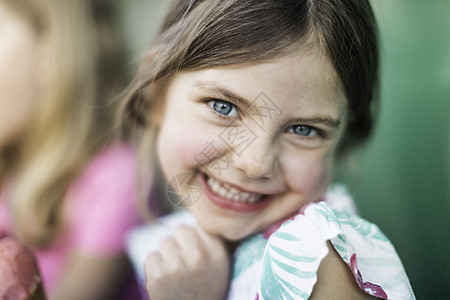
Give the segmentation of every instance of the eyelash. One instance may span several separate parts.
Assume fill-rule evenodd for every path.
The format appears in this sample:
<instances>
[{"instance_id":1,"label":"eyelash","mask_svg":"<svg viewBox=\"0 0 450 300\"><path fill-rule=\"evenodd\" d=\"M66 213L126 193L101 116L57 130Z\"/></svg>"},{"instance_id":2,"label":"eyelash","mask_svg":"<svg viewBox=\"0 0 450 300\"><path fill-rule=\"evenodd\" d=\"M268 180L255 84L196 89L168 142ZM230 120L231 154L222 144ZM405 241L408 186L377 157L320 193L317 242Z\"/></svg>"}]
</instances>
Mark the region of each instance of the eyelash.
<instances>
[{"instance_id":1,"label":"eyelash","mask_svg":"<svg viewBox=\"0 0 450 300\"><path fill-rule=\"evenodd\" d=\"M240 115L240 111L238 107L230 101L214 98L208 98L201 101L208 105L211 110L214 114L216 116L223 120L237 119L241 119ZM326 139L327 135L325 131L317 127L305 124L296 124L288 127L285 131L287 133L293 134L296 138L304 140L312 140L318 138L322 138ZM211 103L216 101L225 102L232 106L232 109L235 109L238 116L236 117L231 117L227 115L222 114L216 111L213 107ZM315 133L311 136L304 136L297 134L293 132L287 132L297 126L306 126L310 128Z\"/></svg>"},{"instance_id":2,"label":"eyelash","mask_svg":"<svg viewBox=\"0 0 450 300\"><path fill-rule=\"evenodd\" d=\"M299 138L303 140L310 140L318 138L325 138L327 137L325 131L317 127L305 124L297 124L288 127L285 132L291 134L295 136L295 138ZM294 127L297 127L301 126L305 126L311 129L312 133L312 135L308 135L306 136L294 133Z\"/></svg>"},{"instance_id":3,"label":"eyelash","mask_svg":"<svg viewBox=\"0 0 450 300\"><path fill-rule=\"evenodd\" d=\"M203 100L203 102L208 105L211 110L215 115L216 116L224 120L228 120L241 119L240 114L240 112L237 106L231 102L226 100L211 98L210 98ZM214 104L210 104L218 101L223 102L228 104L232 106L232 110L235 109L238 116L234 117L235 116L230 116L222 114L216 111L213 107Z\"/></svg>"}]
</instances>

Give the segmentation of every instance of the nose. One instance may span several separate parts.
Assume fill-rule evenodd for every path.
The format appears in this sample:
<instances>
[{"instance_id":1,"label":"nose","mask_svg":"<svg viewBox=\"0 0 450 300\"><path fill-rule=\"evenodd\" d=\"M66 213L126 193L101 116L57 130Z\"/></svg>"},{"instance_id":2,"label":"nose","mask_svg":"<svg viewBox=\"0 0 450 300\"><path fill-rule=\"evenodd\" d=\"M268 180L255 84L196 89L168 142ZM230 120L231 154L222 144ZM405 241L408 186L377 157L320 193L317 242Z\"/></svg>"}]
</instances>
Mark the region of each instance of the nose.
<instances>
[{"instance_id":1,"label":"nose","mask_svg":"<svg viewBox=\"0 0 450 300\"><path fill-rule=\"evenodd\" d=\"M233 153L233 164L236 169L246 174L246 176L253 179L262 178L272 178L274 174L275 166L276 168L277 152L276 148L271 142L266 139L259 137L239 152L235 151Z\"/></svg>"}]
</instances>

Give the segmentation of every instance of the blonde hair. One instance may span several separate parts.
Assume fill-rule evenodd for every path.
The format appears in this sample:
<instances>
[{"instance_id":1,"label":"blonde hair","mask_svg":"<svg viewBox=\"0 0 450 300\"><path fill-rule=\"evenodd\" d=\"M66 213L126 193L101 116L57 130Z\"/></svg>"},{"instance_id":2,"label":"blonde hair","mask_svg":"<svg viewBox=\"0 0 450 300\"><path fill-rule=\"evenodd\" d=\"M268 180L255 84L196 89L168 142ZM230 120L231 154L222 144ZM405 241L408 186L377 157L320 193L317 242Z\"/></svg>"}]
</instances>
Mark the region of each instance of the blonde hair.
<instances>
[{"instance_id":1,"label":"blonde hair","mask_svg":"<svg viewBox=\"0 0 450 300\"><path fill-rule=\"evenodd\" d=\"M11 199L15 233L26 242L41 247L48 245L63 226L62 213L63 203L71 183L80 172L88 160L115 136L111 126L111 116L109 112L114 109L104 101L111 97L120 85L115 68L120 60L111 29L112 12L107 0L57 0L14 0L9 2L36 27L38 34L49 50L48 71L42 96L28 128L16 147L19 151L16 157Z\"/></svg>"}]
</instances>

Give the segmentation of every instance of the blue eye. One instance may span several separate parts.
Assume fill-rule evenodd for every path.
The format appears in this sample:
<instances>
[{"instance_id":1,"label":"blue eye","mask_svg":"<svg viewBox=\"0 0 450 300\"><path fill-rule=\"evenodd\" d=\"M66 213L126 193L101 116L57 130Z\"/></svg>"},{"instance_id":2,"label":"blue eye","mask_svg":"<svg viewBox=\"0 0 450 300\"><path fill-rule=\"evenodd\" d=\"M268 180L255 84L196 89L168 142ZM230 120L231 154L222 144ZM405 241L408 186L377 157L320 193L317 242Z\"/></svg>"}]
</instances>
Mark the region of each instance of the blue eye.
<instances>
[{"instance_id":1,"label":"blue eye","mask_svg":"<svg viewBox=\"0 0 450 300\"><path fill-rule=\"evenodd\" d=\"M218 113L225 116L237 117L238 115L235 106L229 102L222 100L212 100L208 102L209 106L213 109Z\"/></svg>"},{"instance_id":2,"label":"blue eye","mask_svg":"<svg viewBox=\"0 0 450 300\"><path fill-rule=\"evenodd\" d=\"M308 137L315 135L317 133L317 129L311 126L305 125L296 125L289 128L288 132L296 134L296 135Z\"/></svg>"}]
</instances>

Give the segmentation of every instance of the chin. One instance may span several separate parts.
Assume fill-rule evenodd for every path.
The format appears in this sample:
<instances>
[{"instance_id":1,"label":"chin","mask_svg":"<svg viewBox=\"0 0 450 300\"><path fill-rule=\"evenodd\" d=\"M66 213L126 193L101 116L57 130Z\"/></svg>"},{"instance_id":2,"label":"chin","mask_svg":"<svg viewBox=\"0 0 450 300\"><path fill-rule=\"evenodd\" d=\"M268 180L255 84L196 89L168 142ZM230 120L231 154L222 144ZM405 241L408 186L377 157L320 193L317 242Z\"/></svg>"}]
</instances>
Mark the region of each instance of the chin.
<instances>
[{"instance_id":1,"label":"chin","mask_svg":"<svg viewBox=\"0 0 450 300\"><path fill-rule=\"evenodd\" d=\"M224 230L223 228L215 226L214 227L208 226L204 226L204 224L200 224L201 228L206 232L209 234L219 236L225 240L235 242L239 241L245 238L251 234L242 233L244 232L241 231L237 232L232 230Z\"/></svg>"},{"instance_id":2,"label":"chin","mask_svg":"<svg viewBox=\"0 0 450 300\"><path fill-rule=\"evenodd\" d=\"M248 233L238 232L240 233L225 231L218 229L205 228L204 226L200 225L201 228L207 233L214 236L220 237L222 240L232 242L239 242L243 240L249 236L253 234L254 233Z\"/></svg>"},{"instance_id":3,"label":"chin","mask_svg":"<svg viewBox=\"0 0 450 300\"><path fill-rule=\"evenodd\" d=\"M233 234L228 234L224 233L226 234L219 234L219 236L220 236L225 240L233 242L237 242L242 240L249 235L245 235L239 234L241 235Z\"/></svg>"}]
</instances>

